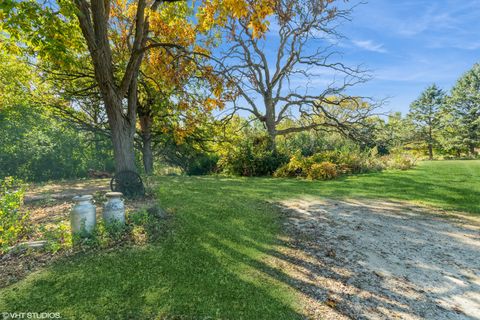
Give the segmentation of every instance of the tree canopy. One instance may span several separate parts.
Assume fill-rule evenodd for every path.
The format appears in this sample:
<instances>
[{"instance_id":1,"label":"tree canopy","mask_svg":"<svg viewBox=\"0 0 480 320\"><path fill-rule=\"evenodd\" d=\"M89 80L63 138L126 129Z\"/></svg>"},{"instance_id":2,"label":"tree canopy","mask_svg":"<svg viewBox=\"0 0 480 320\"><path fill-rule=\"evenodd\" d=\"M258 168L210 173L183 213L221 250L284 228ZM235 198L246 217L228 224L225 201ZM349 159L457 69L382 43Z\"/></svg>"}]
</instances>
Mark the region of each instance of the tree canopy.
<instances>
[{"instance_id":1,"label":"tree canopy","mask_svg":"<svg viewBox=\"0 0 480 320\"><path fill-rule=\"evenodd\" d=\"M445 93L434 84L433 84L422 92L418 99L415 100L410 106L409 116L412 120L417 129L421 139L426 143L428 150L429 158L433 160L433 149L441 122L441 110L445 101Z\"/></svg>"},{"instance_id":2,"label":"tree canopy","mask_svg":"<svg viewBox=\"0 0 480 320\"><path fill-rule=\"evenodd\" d=\"M475 154L475 148L480 145L480 64L475 64L472 69L467 72L460 78L451 90L451 94L448 100L448 113L451 115L446 120L448 126L452 127L460 137L461 143L466 146L471 154Z\"/></svg>"},{"instance_id":3,"label":"tree canopy","mask_svg":"<svg viewBox=\"0 0 480 320\"><path fill-rule=\"evenodd\" d=\"M142 0L131 2L98 0L52 1L43 3L32 1L7 1L2 6L2 30L11 47L26 49L38 62L47 61L50 67L75 78L89 78L93 80L99 92L107 117L115 156L116 170L136 170L134 150L134 140L137 118L138 88L138 79L142 62L148 51L155 48L178 49L185 53L206 55L204 51L196 45L196 33L205 35L217 26L222 27L228 19L241 18L248 22L252 31L259 37L267 25L266 17L271 13L270 7L271 1L260 0L254 1L206 1L186 7L183 1L157 0L152 1ZM154 57L153 52L149 58L161 64L169 63Z\"/></svg>"}]
</instances>

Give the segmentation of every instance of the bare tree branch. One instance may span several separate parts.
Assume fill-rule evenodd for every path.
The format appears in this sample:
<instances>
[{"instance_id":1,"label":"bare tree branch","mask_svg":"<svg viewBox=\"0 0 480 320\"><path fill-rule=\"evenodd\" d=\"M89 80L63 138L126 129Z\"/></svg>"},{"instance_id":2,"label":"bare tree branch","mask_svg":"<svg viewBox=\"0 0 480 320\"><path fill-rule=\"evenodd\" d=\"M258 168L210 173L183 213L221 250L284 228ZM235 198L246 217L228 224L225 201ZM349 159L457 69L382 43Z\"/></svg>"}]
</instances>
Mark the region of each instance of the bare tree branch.
<instances>
[{"instance_id":1,"label":"bare tree branch","mask_svg":"<svg viewBox=\"0 0 480 320\"><path fill-rule=\"evenodd\" d=\"M234 111L248 111L263 123L273 141L277 135L281 135L308 130L317 130L323 127L334 128L346 135L354 135L355 130L350 128L362 126L376 107L376 103L365 104L372 99L357 97L349 97L346 93L349 88L369 80L369 74L359 66L352 67L334 59L340 55L335 49L334 40L342 38L337 29L338 22L349 19L352 8L336 5L341 1L315 0L280 0L276 2L272 31L263 38L254 38L247 23L241 19L237 21L232 21L226 26L229 46L222 54L221 63L225 71L237 83L240 100L234 104ZM277 129L288 120L293 120L296 125L288 128ZM273 55L265 50L267 41L270 50L277 50ZM311 87L312 82L322 84Z\"/></svg>"}]
</instances>

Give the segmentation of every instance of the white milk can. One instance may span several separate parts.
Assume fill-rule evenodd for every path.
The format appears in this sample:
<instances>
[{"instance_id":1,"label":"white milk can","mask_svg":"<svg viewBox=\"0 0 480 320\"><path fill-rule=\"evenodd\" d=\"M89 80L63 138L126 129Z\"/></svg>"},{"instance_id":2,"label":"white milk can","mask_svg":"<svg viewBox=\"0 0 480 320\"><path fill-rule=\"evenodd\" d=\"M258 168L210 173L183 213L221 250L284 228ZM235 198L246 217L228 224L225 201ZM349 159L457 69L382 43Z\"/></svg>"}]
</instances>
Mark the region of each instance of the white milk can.
<instances>
[{"instance_id":1,"label":"white milk can","mask_svg":"<svg viewBox=\"0 0 480 320\"><path fill-rule=\"evenodd\" d=\"M72 199L77 203L71 208L71 229L73 234L79 235L83 237L90 236L93 232L95 228L96 224L96 207L92 204L93 195L83 195L81 196L77 196Z\"/></svg>"},{"instance_id":2,"label":"white milk can","mask_svg":"<svg viewBox=\"0 0 480 320\"><path fill-rule=\"evenodd\" d=\"M104 205L103 212L103 217L105 224L112 224L125 225L125 208L123 200L121 198L123 194L120 192L106 192L107 201Z\"/></svg>"}]
</instances>

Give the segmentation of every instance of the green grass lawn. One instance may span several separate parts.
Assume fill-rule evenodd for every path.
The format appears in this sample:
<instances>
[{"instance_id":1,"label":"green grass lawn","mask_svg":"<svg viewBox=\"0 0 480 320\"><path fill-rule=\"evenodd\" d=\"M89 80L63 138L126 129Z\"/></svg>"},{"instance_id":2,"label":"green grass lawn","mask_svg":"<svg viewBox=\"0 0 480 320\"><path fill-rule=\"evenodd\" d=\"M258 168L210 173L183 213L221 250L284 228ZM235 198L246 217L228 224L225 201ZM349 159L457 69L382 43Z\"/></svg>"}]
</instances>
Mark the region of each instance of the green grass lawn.
<instances>
[{"instance_id":1,"label":"green grass lawn","mask_svg":"<svg viewBox=\"0 0 480 320\"><path fill-rule=\"evenodd\" d=\"M402 200L436 207L440 209L462 211L475 214L480 214L480 160L470 160L468 161L445 161L421 162L416 168L406 171L389 171L385 172L350 176L338 180L318 182L314 181L283 179L249 179L237 180L231 185L227 183L226 188L240 192L248 192L251 198L264 199L283 199L300 195L309 195L336 198L360 197Z\"/></svg>"},{"instance_id":2,"label":"green grass lawn","mask_svg":"<svg viewBox=\"0 0 480 320\"><path fill-rule=\"evenodd\" d=\"M121 318L142 319L169 316L173 319L202 319L206 317L228 319L295 319L301 317L301 308L296 291L288 283L286 274L269 266L267 262L270 254L276 250L281 224L274 208L266 202L308 195L323 197L350 198L369 197L417 202L448 210L455 210L480 214L480 161L445 161L441 162L424 162L411 171L394 171L346 177L337 181L317 182L289 179L205 177L160 177L158 196L161 205L174 211L173 232L159 242L141 247L124 248L102 253L90 252L63 259L42 271L33 274L11 286L0 290L0 312L60 312L64 318Z\"/></svg>"}]
</instances>

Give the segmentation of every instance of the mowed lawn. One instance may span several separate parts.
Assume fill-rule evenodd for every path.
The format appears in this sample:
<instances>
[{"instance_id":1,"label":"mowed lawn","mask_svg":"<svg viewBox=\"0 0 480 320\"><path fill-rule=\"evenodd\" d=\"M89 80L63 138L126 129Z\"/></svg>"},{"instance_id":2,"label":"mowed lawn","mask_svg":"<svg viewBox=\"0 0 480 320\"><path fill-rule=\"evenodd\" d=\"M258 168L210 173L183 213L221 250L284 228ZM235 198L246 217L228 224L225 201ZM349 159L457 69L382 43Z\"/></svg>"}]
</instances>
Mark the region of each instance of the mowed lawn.
<instances>
[{"instance_id":1,"label":"mowed lawn","mask_svg":"<svg viewBox=\"0 0 480 320\"><path fill-rule=\"evenodd\" d=\"M207 177L159 177L158 199L161 205L173 212L172 233L160 241L143 247L123 248L108 252L90 252L63 259L51 266L33 274L11 286L0 290L0 312L59 312L64 318L139 319L159 318L178 319L294 319L303 317L297 291L288 283L288 275L268 265L269 256L276 251L281 233L281 219L271 202L308 195L331 198L377 198L415 202L446 210L464 211L470 214L480 214L480 161L444 161L440 162L424 162L414 169L407 171L392 171L346 177L340 180L315 182L291 179Z\"/></svg>"}]
</instances>

